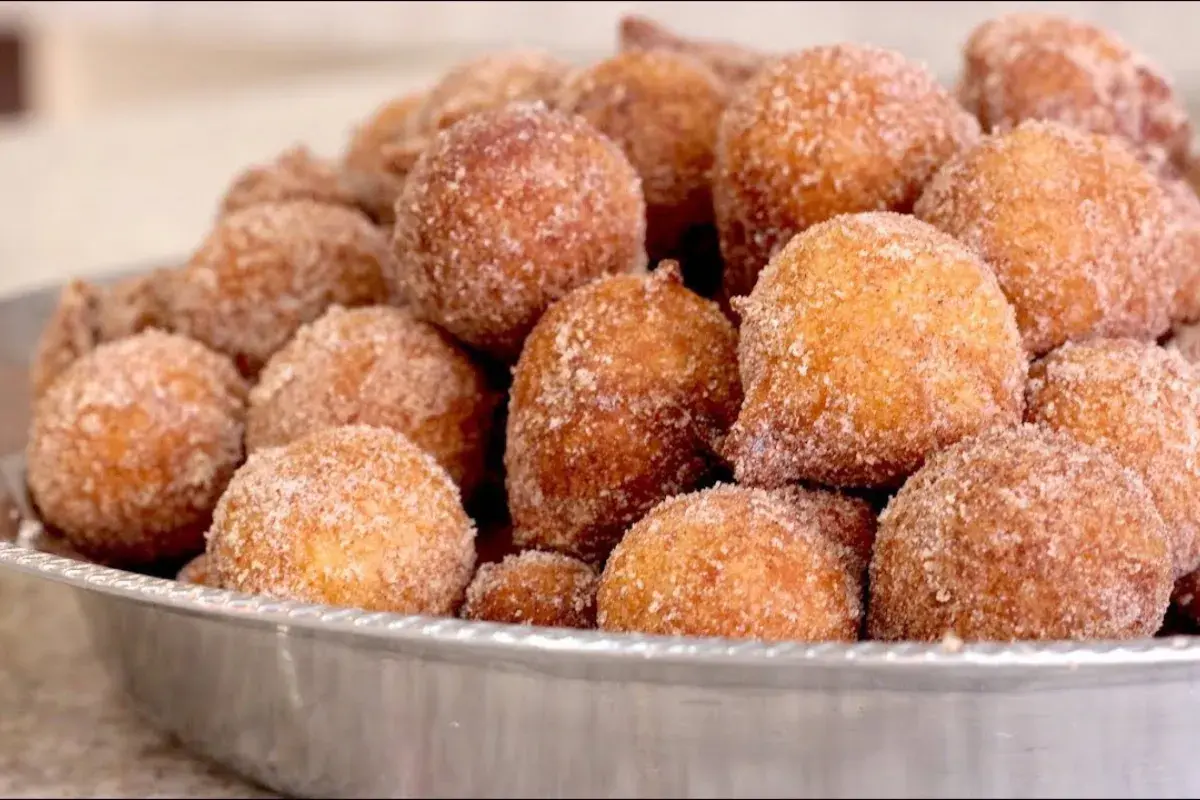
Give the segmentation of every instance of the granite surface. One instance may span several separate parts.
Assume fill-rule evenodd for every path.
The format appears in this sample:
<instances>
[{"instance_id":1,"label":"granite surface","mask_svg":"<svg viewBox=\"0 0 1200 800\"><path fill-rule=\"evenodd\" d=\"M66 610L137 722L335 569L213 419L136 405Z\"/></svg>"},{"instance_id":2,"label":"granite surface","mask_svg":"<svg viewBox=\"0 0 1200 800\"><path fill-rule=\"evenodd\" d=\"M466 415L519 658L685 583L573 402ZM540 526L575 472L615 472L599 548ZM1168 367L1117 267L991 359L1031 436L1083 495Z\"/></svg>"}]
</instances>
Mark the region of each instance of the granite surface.
<instances>
[{"instance_id":1,"label":"granite surface","mask_svg":"<svg viewBox=\"0 0 1200 800\"><path fill-rule=\"evenodd\" d=\"M2 573L0 585L0 796L17 798L80 797L115 798L183 797L242 798L279 796L262 791L217 768L191 757L172 741L147 726L125 702L121 692L95 658L72 592L34 579Z\"/></svg>"}]
</instances>

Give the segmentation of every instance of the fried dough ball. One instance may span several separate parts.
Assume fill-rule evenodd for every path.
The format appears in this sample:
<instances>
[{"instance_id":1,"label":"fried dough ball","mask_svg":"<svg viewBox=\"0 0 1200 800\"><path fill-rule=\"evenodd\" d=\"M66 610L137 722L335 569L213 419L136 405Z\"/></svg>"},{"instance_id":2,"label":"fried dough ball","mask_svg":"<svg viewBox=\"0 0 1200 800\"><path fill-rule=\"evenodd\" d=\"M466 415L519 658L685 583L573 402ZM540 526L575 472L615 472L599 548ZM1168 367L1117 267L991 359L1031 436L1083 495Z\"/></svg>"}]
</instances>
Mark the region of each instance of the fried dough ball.
<instances>
[{"instance_id":1,"label":"fried dough ball","mask_svg":"<svg viewBox=\"0 0 1200 800\"><path fill-rule=\"evenodd\" d=\"M604 275L645 269L645 206L637 173L618 147L584 121L553 112L540 105L514 105L498 111L475 114L440 134L417 162L397 203L393 246L397 261L391 272L397 295L413 305L419 314L470 345L508 362L515 361L525 337L547 307L572 289Z\"/></svg>"},{"instance_id":2,"label":"fried dough ball","mask_svg":"<svg viewBox=\"0 0 1200 800\"><path fill-rule=\"evenodd\" d=\"M667 263L648 276L618 276L595 281L551 307L530 336L515 370L509 410L505 460L509 505L518 545L559 551L591 561L603 560L628 526L665 497L692 490L711 474L722 438L736 414L741 397L736 364L736 332L715 305L683 287L677 264Z\"/></svg>"},{"instance_id":3,"label":"fried dough ball","mask_svg":"<svg viewBox=\"0 0 1200 800\"><path fill-rule=\"evenodd\" d=\"M647 248L651 262L682 255L683 238L690 229L713 223L713 213L710 181L717 128L726 99L724 85L702 62L688 56L664 51L630 51L604 60L574 74L557 96L556 106L562 111L579 115L620 146L641 177L647 212Z\"/></svg>"},{"instance_id":4,"label":"fried dough ball","mask_svg":"<svg viewBox=\"0 0 1200 800\"><path fill-rule=\"evenodd\" d=\"M315 156L306 146L296 145L286 150L271 162L252 165L236 176L220 201L219 215L226 215L257 204L305 200L349 207L356 207L356 197L347 185L343 175L335 163Z\"/></svg>"},{"instance_id":5,"label":"fried dough ball","mask_svg":"<svg viewBox=\"0 0 1200 800\"><path fill-rule=\"evenodd\" d=\"M137 566L189 556L203 549L203 534L211 511L241 459L246 386L228 359L185 337L151 330L98 347L72 364L37 402L27 448L28 485L43 519L88 558L119 566Z\"/></svg>"},{"instance_id":6,"label":"fried dough ball","mask_svg":"<svg viewBox=\"0 0 1200 800\"><path fill-rule=\"evenodd\" d=\"M393 429L354 425L320 430L287 445L253 452L236 474L217 506L208 538L209 566L223 588L281 599L410 614L452 615L460 605L475 565L474 526L463 510L456 485L434 459Z\"/></svg>"},{"instance_id":7,"label":"fried dough ball","mask_svg":"<svg viewBox=\"0 0 1200 800\"><path fill-rule=\"evenodd\" d=\"M721 120L713 182L715 210L726 267L724 292L729 298L749 294L761 269L796 233L839 214L878 210L909 211L929 178L945 161L976 142L979 125L939 84L925 67L891 51L850 44L814 47L773 61L746 84L731 102Z\"/></svg>"},{"instance_id":8,"label":"fried dough ball","mask_svg":"<svg viewBox=\"0 0 1200 800\"><path fill-rule=\"evenodd\" d=\"M31 380L35 398L41 396L57 376L75 361L102 343L130 336L152 327L166 327L158 289L164 270L120 280L111 285L99 286L77 279L70 281L60 292L56 307L41 333L32 359Z\"/></svg>"},{"instance_id":9,"label":"fried dough ball","mask_svg":"<svg viewBox=\"0 0 1200 800\"><path fill-rule=\"evenodd\" d=\"M777 494L786 501L807 524L827 535L844 548L853 574L858 577L864 577L870 562L876 534L877 520L875 511L866 500L829 490L794 485L777 490Z\"/></svg>"},{"instance_id":10,"label":"fried dough ball","mask_svg":"<svg viewBox=\"0 0 1200 800\"><path fill-rule=\"evenodd\" d=\"M579 560L561 554L529 550L516 555L508 555L500 562L481 565L466 592L466 600L460 614L464 619L526 625L588 629L595 627L595 598L599 578L593 567Z\"/></svg>"},{"instance_id":11,"label":"fried dough ball","mask_svg":"<svg viewBox=\"0 0 1200 800\"><path fill-rule=\"evenodd\" d=\"M407 310L388 307L345 309L335 305L316 321L301 328L295 337L269 360L250 396L246 436L247 451L283 445L314 431L352 423L394 428L434 457L468 496L481 479L496 400L482 371L456 343L438 329L414 318Z\"/></svg>"},{"instance_id":12,"label":"fried dough ball","mask_svg":"<svg viewBox=\"0 0 1200 800\"><path fill-rule=\"evenodd\" d=\"M1113 33L1085 22L1042 13L1016 13L989 20L974 30L966 43L959 95L964 105L978 116L985 130L1006 131L1031 118L1056 121L1088 132L1119 136L1136 145L1164 149L1175 161L1186 157L1192 132L1185 108L1168 81L1153 64Z\"/></svg>"},{"instance_id":13,"label":"fried dough ball","mask_svg":"<svg viewBox=\"0 0 1200 800\"><path fill-rule=\"evenodd\" d=\"M773 55L728 42L692 39L680 36L652 20L635 14L621 17L618 32L618 48L620 52L655 51L670 52L693 57L705 64L730 87L736 88L750 79Z\"/></svg>"},{"instance_id":14,"label":"fried dough ball","mask_svg":"<svg viewBox=\"0 0 1200 800\"><path fill-rule=\"evenodd\" d=\"M354 195L360 208L379 224L390 225L394 223L394 204L403 187L404 179L427 140L417 131L416 116L426 97L425 92L413 92L386 103L354 129L342 158L342 169L347 186Z\"/></svg>"},{"instance_id":15,"label":"fried dough ball","mask_svg":"<svg viewBox=\"0 0 1200 800\"><path fill-rule=\"evenodd\" d=\"M215 581L215 577L209 568L207 553L201 553L189 561L178 573L176 577L177 582L213 588L221 588Z\"/></svg>"},{"instance_id":16,"label":"fried dough ball","mask_svg":"<svg viewBox=\"0 0 1200 800\"><path fill-rule=\"evenodd\" d=\"M430 135L447 128L476 113L498 110L508 105L547 102L552 99L571 70L570 65L548 53L538 50L515 49L507 51L488 53L465 61L452 68L430 89L416 115L414 122L419 133Z\"/></svg>"},{"instance_id":17,"label":"fried dough ball","mask_svg":"<svg viewBox=\"0 0 1200 800\"><path fill-rule=\"evenodd\" d=\"M1170 213L1169 232L1174 248L1172 255L1174 291L1170 313L1171 320L1178 322L1194 322L1200 319L1200 198L1184 176L1164 163L1158 162L1156 166L1160 185L1166 193Z\"/></svg>"},{"instance_id":18,"label":"fried dough ball","mask_svg":"<svg viewBox=\"0 0 1200 800\"><path fill-rule=\"evenodd\" d=\"M99 294L95 322L99 340L103 342L112 341L139 333L150 328L166 328L166 318L160 290L170 271L160 268L147 274L124 279L101 289Z\"/></svg>"},{"instance_id":19,"label":"fried dough ball","mask_svg":"<svg viewBox=\"0 0 1200 800\"><path fill-rule=\"evenodd\" d=\"M386 297L383 273L392 269L392 258L384 234L359 212L342 207L302 200L255 205L221 218L185 266L169 274L162 296L172 328L232 357L245 375L254 376L272 354L285 344L302 324L316 319L332 304L351 306L375 304Z\"/></svg>"},{"instance_id":20,"label":"fried dough ball","mask_svg":"<svg viewBox=\"0 0 1200 800\"><path fill-rule=\"evenodd\" d=\"M996 429L938 452L905 484L881 516L870 573L871 599L867 630L872 639L935 641L950 633L965 641L1120 639L1152 636L1164 618L1172 583L1168 533L1143 482L1104 451L1042 426Z\"/></svg>"},{"instance_id":21,"label":"fried dough ball","mask_svg":"<svg viewBox=\"0 0 1200 800\"><path fill-rule=\"evenodd\" d=\"M1171 213L1161 186L1128 148L1112 138L1075 131L1058 123L1029 121L1005 134L994 136L938 172L916 205L915 214L972 247L992 268L1015 310L1026 348L1034 355L1042 355L1066 341L1094 336L1153 338L1166 331L1175 287L1170 247L1165 246L1171 231Z\"/></svg>"},{"instance_id":22,"label":"fried dough ball","mask_svg":"<svg viewBox=\"0 0 1200 800\"><path fill-rule=\"evenodd\" d=\"M989 268L966 248L922 221L885 211L835 217L797 236L771 260L750 297L734 301L743 320L738 358L746 398L725 445L739 482L775 488L797 480L844 487L895 487L934 451L992 425L1014 425L1021 420L1027 363L1013 313Z\"/></svg>"},{"instance_id":23,"label":"fried dough ball","mask_svg":"<svg viewBox=\"0 0 1200 800\"><path fill-rule=\"evenodd\" d=\"M1115 339L1066 344L1032 366L1027 392L1027 420L1042 424L1110 452L1122 465L1139 474L1152 496L1167 527L1176 577L1200 567L1200 377L1181 355L1154 344L1125 339Z\"/></svg>"},{"instance_id":24,"label":"fried dough ball","mask_svg":"<svg viewBox=\"0 0 1200 800\"><path fill-rule=\"evenodd\" d=\"M94 285L75 278L67 283L59 293L56 306L41 332L32 357L30 377L34 399L41 397L64 371L79 358L95 349L99 339L96 329L96 318L100 292Z\"/></svg>"},{"instance_id":25,"label":"fried dough ball","mask_svg":"<svg viewBox=\"0 0 1200 800\"><path fill-rule=\"evenodd\" d=\"M662 635L706 636L773 641L856 641L861 612L861 585L848 568L845 549L818 529L813 518L801 517L784 498L766 491L720 484L711 489L667 499L631 528L613 552L602 573L597 599L598 623L601 630Z\"/></svg>"}]
</instances>

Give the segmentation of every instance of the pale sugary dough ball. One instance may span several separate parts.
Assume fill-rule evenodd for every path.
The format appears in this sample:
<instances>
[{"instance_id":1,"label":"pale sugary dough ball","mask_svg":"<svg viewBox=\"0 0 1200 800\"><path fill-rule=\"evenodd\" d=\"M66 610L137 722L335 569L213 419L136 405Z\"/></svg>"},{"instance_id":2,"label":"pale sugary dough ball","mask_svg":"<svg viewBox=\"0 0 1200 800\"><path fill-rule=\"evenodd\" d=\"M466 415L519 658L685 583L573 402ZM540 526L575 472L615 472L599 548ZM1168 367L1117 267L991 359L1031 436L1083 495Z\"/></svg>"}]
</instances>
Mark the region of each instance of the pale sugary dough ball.
<instances>
[{"instance_id":1,"label":"pale sugary dough ball","mask_svg":"<svg viewBox=\"0 0 1200 800\"><path fill-rule=\"evenodd\" d=\"M738 357L746 399L724 447L740 482L775 488L798 480L843 487L885 487L899 485L930 453L991 426L1017 424L1021 419L1027 363L1012 310L987 266L954 239L913 218L887 212L839 216L799 234L773 259L750 296L736 302L742 316Z\"/></svg>"}]
</instances>

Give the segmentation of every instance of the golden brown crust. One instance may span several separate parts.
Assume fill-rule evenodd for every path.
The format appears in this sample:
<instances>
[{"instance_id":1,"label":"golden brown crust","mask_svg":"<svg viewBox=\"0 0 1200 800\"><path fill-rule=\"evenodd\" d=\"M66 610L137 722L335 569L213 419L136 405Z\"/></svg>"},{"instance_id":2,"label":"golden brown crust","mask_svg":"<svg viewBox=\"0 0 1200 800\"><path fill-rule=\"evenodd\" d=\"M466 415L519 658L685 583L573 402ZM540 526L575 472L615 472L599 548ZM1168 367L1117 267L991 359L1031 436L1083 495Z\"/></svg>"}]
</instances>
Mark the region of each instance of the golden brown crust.
<instances>
[{"instance_id":1,"label":"golden brown crust","mask_svg":"<svg viewBox=\"0 0 1200 800\"><path fill-rule=\"evenodd\" d=\"M552 307L531 334L516 368L510 402L505 459L509 505L516 529L515 540L522 546L556 550L591 560L602 560L628 526L665 497L695 488L712 470L722 437L735 416L741 397L735 359L736 333L714 304L695 295L681 285L677 265L671 263L648 276L620 276L603 279L577 290Z\"/></svg>"},{"instance_id":2,"label":"golden brown crust","mask_svg":"<svg viewBox=\"0 0 1200 800\"><path fill-rule=\"evenodd\" d=\"M1137 473L1151 493L1170 534L1170 547L1176 577L1200 567L1200 377L1182 356L1151 343L1117 339L1065 345L1032 366L1028 388L1027 420L1039 423L1109 452L1124 466Z\"/></svg>"},{"instance_id":3,"label":"golden brown crust","mask_svg":"<svg viewBox=\"0 0 1200 800\"><path fill-rule=\"evenodd\" d=\"M424 135L433 135L476 113L498 110L513 103L550 102L572 68L567 63L544 51L516 49L485 54L463 62L450 69L429 91L415 115L414 124L418 132Z\"/></svg>"},{"instance_id":4,"label":"golden brown crust","mask_svg":"<svg viewBox=\"0 0 1200 800\"><path fill-rule=\"evenodd\" d=\"M876 534L877 518L875 511L867 501L831 490L794 485L775 491L778 495L788 502L809 528L813 528L830 537L845 549L851 571L857 577L864 578L871 559Z\"/></svg>"},{"instance_id":5,"label":"golden brown crust","mask_svg":"<svg viewBox=\"0 0 1200 800\"><path fill-rule=\"evenodd\" d=\"M509 555L499 562L480 565L466 592L466 600L460 613L463 619L527 625L588 629L595 627L595 597L599 579L595 570L585 562L560 554L529 550L516 555Z\"/></svg>"},{"instance_id":6,"label":"golden brown crust","mask_svg":"<svg viewBox=\"0 0 1200 800\"><path fill-rule=\"evenodd\" d=\"M170 270L160 269L146 274L124 279L100 290L96 313L97 334L102 342L112 341L139 333L150 328L166 329L167 324L161 292Z\"/></svg>"},{"instance_id":7,"label":"golden brown crust","mask_svg":"<svg viewBox=\"0 0 1200 800\"><path fill-rule=\"evenodd\" d=\"M462 508L457 488L443 468L398 432L364 425L323 429L286 446L256 451L237 472L216 509L208 539L209 564L223 588L277 598L400 613L450 615L458 609L475 566L474 527Z\"/></svg>"},{"instance_id":8,"label":"golden brown crust","mask_svg":"<svg viewBox=\"0 0 1200 800\"><path fill-rule=\"evenodd\" d=\"M334 162L318 157L304 145L294 145L271 161L252 165L236 175L220 201L219 215L226 215L254 205L304 200L355 208L357 199L348 186L340 169Z\"/></svg>"},{"instance_id":9,"label":"golden brown crust","mask_svg":"<svg viewBox=\"0 0 1200 800\"><path fill-rule=\"evenodd\" d=\"M317 318L331 305L358 306L381 302L386 296L383 272L391 270L392 257L384 234L359 212L346 208L304 200L258 204L221 218L185 266L170 273L163 295L170 327L230 356L245 375L256 375L268 358L288 341L301 325Z\"/></svg>"},{"instance_id":10,"label":"golden brown crust","mask_svg":"<svg viewBox=\"0 0 1200 800\"><path fill-rule=\"evenodd\" d=\"M406 435L413 443L435 456L468 498L482 477L496 400L484 374L467 353L441 331L416 319L406 310L387 307L344 309L335 305L314 322L301 328L293 339L270 359L251 393L247 420L246 443L248 451L287 444L317 430L351 423L389 427Z\"/></svg>"},{"instance_id":11,"label":"golden brown crust","mask_svg":"<svg viewBox=\"0 0 1200 800\"><path fill-rule=\"evenodd\" d=\"M88 558L117 565L137 566L189 555L203 549L203 531L215 503L241 459L246 386L228 360L189 339L153 330L100 346L71 365L36 404L27 450L28 486L44 520Z\"/></svg>"},{"instance_id":12,"label":"golden brown crust","mask_svg":"<svg viewBox=\"0 0 1200 800\"><path fill-rule=\"evenodd\" d=\"M1027 364L1012 311L990 270L974 254L935 228L912 218L887 212L840 216L813 227L797 237L770 262L750 297L737 304L743 318L738 357L746 399L725 446L740 482L774 488L800 480L836 486L895 486L919 467L929 453L990 426L1020 422Z\"/></svg>"},{"instance_id":13,"label":"golden brown crust","mask_svg":"<svg viewBox=\"0 0 1200 800\"><path fill-rule=\"evenodd\" d=\"M390 273L398 297L409 303L419 315L445 329L461 341L506 361L515 361L525 337L548 306L574 288L604 275L644 270L645 207L637 174L618 147L581 119L567 117L537 105L512 105L498 111L478 113L441 133L416 163L398 202L393 247L397 261Z\"/></svg>"},{"instance_id":14,"label":"golden brown crust","mask_svg":"<svg viewBox=\"0 0 1200 800\"><path fill-rule=\"evenodd\" d=\"M695 58L705 64L729 86L734 89L749 80L774 55L729 42L693 39L680 36L651 19L634 14L621 17L618 30L618 51L623 52L654 51L675 53Z\"/></svg>"},{"instance_id":15,"label":"golden brown crust","mask_svg":"<svg viewBox=\"0 0 1200 800\"><path fill-rule=\"evenodd\" d=\"M985 130L1006 131L1026 120L1053 120L1084 131L1122 137L1136 146L1163 149L1176 163L1182 163L1190 148L1191 129L1186 110L1166 77L1154 65L1111 32L1082 21L1040 13L1016 13L989 20L973 31L966 44L959 95L964 105L978 116Z\"/></svg>"},{"instance_id":16,"label":"golden brown crust","mask_svg":"<svg viewBox=\"0 0 1200 800\"><path fill-rule=\"evenodd\" d=\"M71 281L60 291L55 309L40 333L32 358L30 378L34 399L41 397L64 371L80 357L92 351L99 342L97 318L100 290L85 281L75 279Z\"/></svg>"},{"instance_id":17,"label":"golden brown crust","mask_svg":"<svg viewBox=\"0 0 1200 800\"><path fill-rule=\"evenodd\" d=\"M786 500L769 492L721 484L708 490L665 500L629 530L604 567L597 598L598 624L602 630L654 634L758 639L769 641L854 641L858 637L861 585L848 568L846 550L799 516Z\"/></svg>"},{"instance_id":18,"label":"golden brown crust","mask_svg":"<svg viewBox=\"0 0 1200 800\"><path fill-rule=\"evenodd\" d=\"M394 204L403 187L404 179L415 160L415 154L410 158L397 158L399 153L419 153L426 140L417 130L416 115L426 98L426 92L410 93L385 103L354 128L342 157L342 167L345 182L359 206L379 225L394 224Z\"/></svg>"},{"instance_id":19,"label":"golden brown crust","mask_svg":"<svg viewBox=\"0 0 1200 800\"><path fill-rule=\"evenodd\" d=\"M216 581L215 576L208 566L208 557L206 553L201 553L189 561L178 573L176 577L177 582L213 588L220 588Z\"/></svg>"},{"instance_id":20,"label":"golden brown crust","mask_svg":"<svg viewBox=\"0 0 1200 800\"><path fill-rule=\"evenodd\" d=\"M929 177L947 160L978 140L979 125L937 82L928 69L890 50L844 44L811 48L773 61L739 91L722 118L717 144L713 189L716 215L726 267L724 292L729 298L748 294L769 258L801 230L839 214L879 210L909 211Z\"/></svg>"},{"instance_id":21,"label":"golden brown crust","mask_svg":"<svg viewBox=\"0 0 1200 800\"><path fill-rule=\"evenodd\" d=\"M606 59L574 74L556 96L556 108L581 116L620 146L641 178L647 209L647 249L651 263L680 254L684 236L690 229L713 222L711 175L718 124L726 101L725 87L700 60L667 51L632 51Z\"/></svg>"},{"instance_id":22,"label":"golden brown crust","mask_svg":"<svg viewBox=\"0 0 1200 800\"><path fill-rule=\"evenodd\" d=\"M1067 341L1093 336L1153 338L1167 330L1175 283L1171 234L1173 222L1166 196L1158 182L1129 149L1113 138L1079 132L1058 123L1027 121L1008 133L994 136L939 171L918 202L913 213L972 247L994 270L1005 293L1014 306L1026 348L1036 357Z\"/></svg>"},{"instance_id":23,"label":"golden brown crust","mask_svg":"<svg viewBox=\"0 0 1200 800\"><path fill-rule=\"evenodd\" d=\"M888 641L936 641L951 633L964 641L1127 639L1152 636L1162 623L1173 582L1167 530L1140 478L1105 452L1043 427L1027 426L992 431L938 452L899 492L882 515L870 571L871 600L867 631L871 638Z\"/></svg>"}]
</instances>

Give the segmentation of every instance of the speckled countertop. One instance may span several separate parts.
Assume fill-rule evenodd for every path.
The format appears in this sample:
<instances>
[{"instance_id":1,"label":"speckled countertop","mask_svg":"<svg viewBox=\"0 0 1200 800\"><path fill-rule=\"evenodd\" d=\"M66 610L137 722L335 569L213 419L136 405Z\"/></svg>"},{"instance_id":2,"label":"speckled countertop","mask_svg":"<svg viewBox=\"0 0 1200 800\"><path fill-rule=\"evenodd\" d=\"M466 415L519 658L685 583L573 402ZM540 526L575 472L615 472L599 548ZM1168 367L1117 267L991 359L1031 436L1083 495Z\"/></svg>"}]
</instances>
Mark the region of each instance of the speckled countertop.
<instances>
[{"instance_id":1,"label":"speckled countertop","mask_svg":"<svg viewBox=\"0 0 1200 800\"><path fill-rule=\"evenodd\" d=\"M219 193L235 169L273 154L293 142L304 141L320 153L337 153L350 124L381 102L427 80L425 75L380 73L299 82L264 91L98 120L84 128L0 127L0 295L58 282L68 276L170 261L185 255L207 228ZM0 573L0 797L271 797L223 771L195 759L141 721L95 657L73 595L60 587L9 573ZM14 451L23 445L26 388L24 370L0 364L0 453Z\"/></svg>"}]
</instances>

